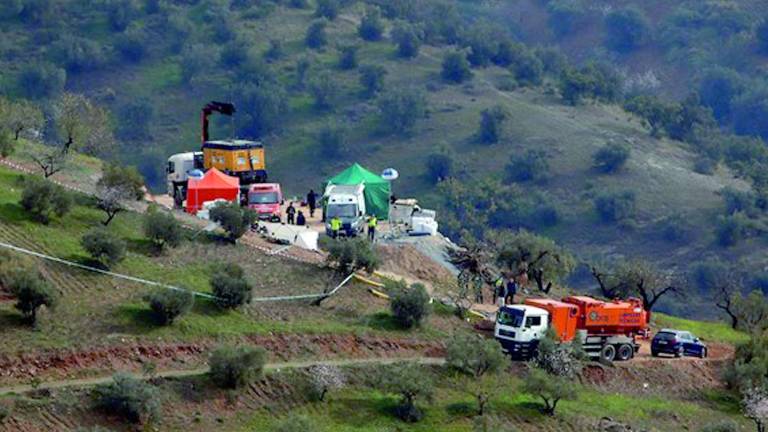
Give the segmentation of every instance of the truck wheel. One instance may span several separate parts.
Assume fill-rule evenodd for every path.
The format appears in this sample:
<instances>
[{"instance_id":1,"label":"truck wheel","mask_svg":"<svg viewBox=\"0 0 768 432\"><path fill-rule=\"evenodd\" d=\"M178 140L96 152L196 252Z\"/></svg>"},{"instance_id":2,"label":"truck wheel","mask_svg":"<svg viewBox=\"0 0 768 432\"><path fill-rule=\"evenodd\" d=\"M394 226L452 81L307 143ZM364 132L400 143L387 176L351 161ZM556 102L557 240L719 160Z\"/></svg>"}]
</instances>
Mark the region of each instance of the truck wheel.
<instances>
[{"instance_id":1,"label":"truck wheel","mask_svg":"<svg viewBox=\"0 0 768 432\"><path fill-rule=\"evenodd\" d=\"M628 344L623 344L618 347L617 353L617 359L620 361L626 361L632 358L634 353L634 350L632 346Z\"/></svg>"},{"instance_id":2,"label":"truck wheel","mask_svg":"<svg viewBox=\"0 0 768 432\"><path fill-rule=\"evenodd\" d=\"M602 360L609 362L615 361L614 360L616 356L616 348L612 345L605 345L600 352L600 356Z\"/></svg>"}]
</instances>

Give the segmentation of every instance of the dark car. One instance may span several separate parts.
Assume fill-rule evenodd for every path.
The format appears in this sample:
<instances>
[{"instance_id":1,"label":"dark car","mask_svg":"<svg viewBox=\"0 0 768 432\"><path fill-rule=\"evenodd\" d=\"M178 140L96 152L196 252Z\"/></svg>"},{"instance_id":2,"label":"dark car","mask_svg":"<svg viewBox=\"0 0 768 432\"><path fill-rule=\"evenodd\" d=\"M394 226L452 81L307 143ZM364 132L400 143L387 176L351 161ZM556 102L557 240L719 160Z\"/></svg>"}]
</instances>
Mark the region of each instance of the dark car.
<instances>
[{"instance_id":1,"label":"dark car","mask_svg":"<svg viewBox=\"0 0 768 432\"><path fill-rule=\"evenodd\" d=\"M660 354L670 354L676 357L687 356L694 356L704 358L707 356L707 346L691 333L687 331L683 331L668 329L663 329L654 336L651 345L651 350L652 356L656 357Z\"/></svg>"}]
</instances>

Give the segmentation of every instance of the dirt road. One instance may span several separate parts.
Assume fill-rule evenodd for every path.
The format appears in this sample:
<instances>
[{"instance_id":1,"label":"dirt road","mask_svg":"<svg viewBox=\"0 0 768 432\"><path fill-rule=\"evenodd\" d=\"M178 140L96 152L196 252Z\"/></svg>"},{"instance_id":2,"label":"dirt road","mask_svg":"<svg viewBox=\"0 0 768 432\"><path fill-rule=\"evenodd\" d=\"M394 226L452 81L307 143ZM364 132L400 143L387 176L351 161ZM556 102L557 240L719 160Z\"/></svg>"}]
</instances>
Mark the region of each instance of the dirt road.
<instances>
[{"instance_id":1,"label":"dirt road","mask_svg":"<svg viewBox=\"0 0 768 432\"><path fill-rule=\"evenodd\" d=\"M340 366L350 366L371 364L384 365L406 362L414 362L425 365L444 365L445 359L437 357L420 357L382 358L375 358L304 361L271 363L265 365L265 371L270 372L279 371L283 369L301 369L319 365ZM45 382L35 387L31 385L19 385L0 387L0 396L14 393L18 394L36 390L48 390L72 387L87 387L107 383L112 380L112 376L107 376L79 379L75 379ZM208 373L209 367L195 369L179 370L168 370L159 372L154 375L160 378L178 378L202 375ZM149 377L136 375L136 376L147 380Z\"/></svg>"}]
</instances>

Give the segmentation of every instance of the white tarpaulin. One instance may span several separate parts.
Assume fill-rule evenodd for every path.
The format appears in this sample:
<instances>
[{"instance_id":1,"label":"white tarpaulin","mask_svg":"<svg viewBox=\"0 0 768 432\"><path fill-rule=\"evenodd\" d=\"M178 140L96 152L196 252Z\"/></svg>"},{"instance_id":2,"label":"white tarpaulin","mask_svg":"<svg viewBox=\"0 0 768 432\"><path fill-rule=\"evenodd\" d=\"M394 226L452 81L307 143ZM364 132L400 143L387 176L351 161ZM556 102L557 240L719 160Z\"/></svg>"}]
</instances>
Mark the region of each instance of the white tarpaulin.
<instances>
[{"instance_id":1,"label":"white tarpaulin","mask_svg":"<svg viewBox=\"0 0 768 432\"><path fill-rule=\"evenodd\" d=\"M267 237L277 241L310 250L318 250L318 243L319 233L306 227L293 225L285 225L280 223L260 222L258 223L266 232Z\"/></svg>"}]
</instances>

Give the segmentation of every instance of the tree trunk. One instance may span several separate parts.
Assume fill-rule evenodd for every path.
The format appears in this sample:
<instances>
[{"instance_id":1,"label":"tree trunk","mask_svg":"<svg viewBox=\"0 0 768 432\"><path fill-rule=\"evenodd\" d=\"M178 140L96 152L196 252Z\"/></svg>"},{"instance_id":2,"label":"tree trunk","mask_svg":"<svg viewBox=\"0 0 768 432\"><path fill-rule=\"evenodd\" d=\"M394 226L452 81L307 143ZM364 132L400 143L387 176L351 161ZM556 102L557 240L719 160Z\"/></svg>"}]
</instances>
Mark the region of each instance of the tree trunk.
<instances>
[{"instance_id":1,"label":"tree trunk","mask_svg":"<svg viewBox=\"0 0 768 432\"><path fill-rule=\"evenodd\" d=\"M23 129L23 127L21 128L17 128L15 131L15 136L14 140L17 141L18 141L20 133Z\"/></svg>"},{"instance_id":2,"label":"tree trunk","mask_svg":"<svg viewBox=\"0 0 768 432\"><path fill-rule=\"evenodd\" d=\"M478 409L478 413L479 417L484 415L484 410L489 398L487 394L486 394L482 392L478 394L477 395Z\"/></svg>"},{"instance_id":3,"label":"tree trunk","mask_svg":"<svg viewBox=\"0 0 768 432\"><path fill-rule=\"evenodd\" d=\"M109 224L117 214L120 211L118 210L119 211L109 212L111 211L106 211L107 217L107 219L101 223L105 226L108 226Z\"/></svg>"}]
</instances>

